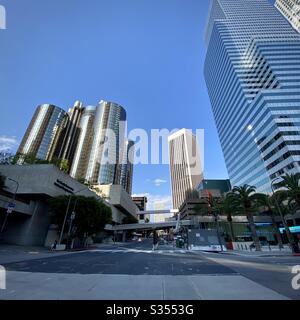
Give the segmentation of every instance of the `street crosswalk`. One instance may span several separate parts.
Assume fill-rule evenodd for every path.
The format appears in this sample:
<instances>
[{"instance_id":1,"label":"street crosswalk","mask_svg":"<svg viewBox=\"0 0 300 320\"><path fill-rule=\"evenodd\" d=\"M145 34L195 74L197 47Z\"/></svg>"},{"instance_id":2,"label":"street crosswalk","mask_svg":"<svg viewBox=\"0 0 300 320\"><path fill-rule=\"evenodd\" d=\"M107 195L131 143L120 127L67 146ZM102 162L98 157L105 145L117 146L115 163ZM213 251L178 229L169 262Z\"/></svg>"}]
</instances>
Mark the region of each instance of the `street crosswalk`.
<instances>
[{"instance_id":1,"label":"street crosswalk","mask_svg":"<svg viewBox=\"0 0 300 320\"><path fill-rule=\"evenodd\" d=\"M146 254L185 254L189 252L186 250L181 249L169 250L150 250L130 249L92 249L94 250L90 250L90 252L97 253L117 253L130 254L134 253L141 254L139 253Z\"/></svg>"}]
</instances>

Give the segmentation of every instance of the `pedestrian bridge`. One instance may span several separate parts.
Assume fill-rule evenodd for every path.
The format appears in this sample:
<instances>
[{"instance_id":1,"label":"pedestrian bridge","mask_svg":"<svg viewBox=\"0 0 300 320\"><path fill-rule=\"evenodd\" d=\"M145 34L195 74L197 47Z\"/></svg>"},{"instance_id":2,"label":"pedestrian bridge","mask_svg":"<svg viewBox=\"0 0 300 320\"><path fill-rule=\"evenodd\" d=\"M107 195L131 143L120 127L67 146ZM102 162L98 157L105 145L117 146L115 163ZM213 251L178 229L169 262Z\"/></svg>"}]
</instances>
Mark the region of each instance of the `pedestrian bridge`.
<instances>
[{"instance_id":1,"label":"pedestrian bridge","mask_svg":"<svg viewBox=\"0 0 300 320\"><path fill-rule=\"evenodd\" d=\"M169 228L176 228L178 221L176 220L172 220L174 221L158 222L141 223L129 224L122 224L113 226L111 225L106 225L105 230L115 231L138 230L164 229ZM259 224L264 223L272 223L270 216L254 216L254 221ZM248 223L247 216L232 216L233 223ZM202 216L198 218L198 222L214 222L215 218L212 216ZM191 220L180 220L179 226L188 226L193 225L194 222ZM227 216L219 216L219 222L227 222ZM154 212L157 214L157 211Z\"/></svg>"},{"instance_id":2,"label":"pedestrian bridge","mask_svg":"<svg viewBox=\"0 0 300 320\"><path fill-rule=\"evenodd\" d=\"M105 230L111 231L115 231L136 230L147 230L158 229L175 228L178 222L176 221L168 221L166 222L155 222L144 223L126 224L116 225L114 226L110 225L106 225ZM193 223L189 220L180 220L179 226L189 226Z\"/></svg>"}]
</instances>

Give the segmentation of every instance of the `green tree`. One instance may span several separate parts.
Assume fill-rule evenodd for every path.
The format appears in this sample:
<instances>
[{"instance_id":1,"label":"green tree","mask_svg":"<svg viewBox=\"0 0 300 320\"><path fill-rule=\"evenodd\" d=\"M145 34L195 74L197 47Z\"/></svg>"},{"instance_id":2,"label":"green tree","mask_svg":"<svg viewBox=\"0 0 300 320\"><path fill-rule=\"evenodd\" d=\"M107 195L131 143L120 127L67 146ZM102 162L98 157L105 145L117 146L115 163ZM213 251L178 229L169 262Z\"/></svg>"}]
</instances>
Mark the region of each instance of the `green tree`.
<instances>
[{"instance_id":1,"label":"green tree","mask_svg":"<svg viewBox=\"0 0 300 320\"><path fill-rule=\"evenodd\" d=\"M295 201L299 209L300 207L300 193L299 178L299 174L287 174L284 176L282 176L283 181L282 182L284 186L287 190L286 192L289 200L290 202Z\"/></svg>"},{"instance_id":2,"label":"green tree","mask_svg":"<svg viewBox=\"0 0 300 320\"><path fill-rule=\"evenodd\" d=\"M75 230L73 236L77 236L81 239L84 239L97 233L104 230L105 225L111 223L112 219L112 212L110 207L106 205L102 202L93 197L73 196L70 207L70 211L68 217L68 221L71 213L71 209L76 200L76 210L75 208L76 215L74 220L72 224ZM69 200L69 196L61 196L50 199L49 202L52 214L52 222L58 226L61 231L63 223L67 206ZM68 230L68 222L65 227L65 231Z\"/></svg>"},{"instance_id":3,"label":"green tree","mask_svg":"<svg viewBox=\"0 0 300 320\"><path fill-rule=\"evenodd\" d=\"M285 190L277 190L272 197L273 200L276 205L276 210L279 215L279 210L280 210L283 216L295 214L299 208L299 207L296 201L291 198L290 199L290 194ZM285 219L284 219L283 223L288 241L294 253L295 252L297 251L297 245L292 234L291 233ZM299 236L297 234L298 238L299 240ZM274 201L277 200L277 202Z\"/></svg>"},{"instance_id":4,"label":"green tree","mask_svg":"<svg viewBox=\"0 0 300 320\"><path fill-rule=\"evenodd\" d=\"M254 213L258 208L258 202L261 198L262 194L256 193L256 187L247 185L243 185L238 187L237 186L232 189L230 196L233 202L232 202L235 208L235 211L240 213L246 215L249 225L255 246L257 251L261 251L261 246L259 238L256 229L254 221Z\"/></svg>"},{"instance_id":5,"label":"green tree","mask_svg":"<svg viewBox=\"0 0 300 320\"><path fill-rule=\"evenodd\" d=\"M271 196L264 194L260 197L259 202L260 204L266 208L271 219L274 233L275 233L276 238L280 248L283 248L283 244L279 229L276 222L276 216L278 216L278 211L276 207L276 198L275 200L276 194L275 194L272 196Z\"/></svg>"},{"instance_id":6,"label":"green tree","mask_svg":"<svg viewBox=\"0 0 300 320\"><path fill-rule=\"evenodd\" d=\"M233 225L233 220L232 216L235 214L237 214L236 209L234 203L234 199L232 199L232 194L229 193L220 199L220 200L218 204L218 208L219 208L221 214L226 216L227 220L229 224L230 230L230 235L231 241L235 241L235 237Z\"/></svg>"},{"instance_id":7,"label":"green tree","mask_svg":"<svg viewBox=\"0 0 300 320\"><path fill-rule=\"evenodd\" d=\"M207 198L203 199L204 202L200 202L194 206L193 210L196 214L205 215L213 215L214 217L216 228L218 240L223 252L223 248L220 234L219 221L220 208L219 205L219 199L212 196L210 192L208 192L208 194Z\"/></svg>"},{"instance_id":8,"label":"green tree","mask_svg":"<svg viewBox=\"0 0 300 320\"><path fill-rule=\"evenodd\" d=\"M69 161L66 159L61 159L58 167L59 167L60 170L66 173L68 173L70 168Z\"/></svg>"}]
</instances>

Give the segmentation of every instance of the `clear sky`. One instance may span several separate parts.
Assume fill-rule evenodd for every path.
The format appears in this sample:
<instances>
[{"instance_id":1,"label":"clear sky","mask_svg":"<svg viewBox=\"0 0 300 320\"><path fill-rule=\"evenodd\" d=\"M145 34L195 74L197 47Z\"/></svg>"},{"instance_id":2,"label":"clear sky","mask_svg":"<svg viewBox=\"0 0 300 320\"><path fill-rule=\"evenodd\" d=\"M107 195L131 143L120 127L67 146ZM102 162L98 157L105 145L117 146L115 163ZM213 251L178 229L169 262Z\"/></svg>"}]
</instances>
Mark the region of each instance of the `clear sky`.
<instances>
[{"instance_id":1,"label":"clear sky","mask_svg":"<svg viewBox=\"0 0 300 320\"><path fill-rule=\"evenodd\" d=\"M0 4L5 6L7 14L7 30L0 30L0 148L10 144L14 149L20 141L37 105L44 103L51 103L66 109L74 104L74 100L80 100L87 105L94 105L102 99L119 103L126 109L129 129L142 128L148 130L166 128L170 130L176 128L205 129L205 178L227 178L227 173L214 121L203 75L203 67L205 55L204 32L208 14L209 0L0 0ZM137 165L134 169L133 193L138 194L147 193L150 198L150 208L157 201L163 200L170 206L170 196L169 169L168 165Z\"/></svg>"}]
</instances>

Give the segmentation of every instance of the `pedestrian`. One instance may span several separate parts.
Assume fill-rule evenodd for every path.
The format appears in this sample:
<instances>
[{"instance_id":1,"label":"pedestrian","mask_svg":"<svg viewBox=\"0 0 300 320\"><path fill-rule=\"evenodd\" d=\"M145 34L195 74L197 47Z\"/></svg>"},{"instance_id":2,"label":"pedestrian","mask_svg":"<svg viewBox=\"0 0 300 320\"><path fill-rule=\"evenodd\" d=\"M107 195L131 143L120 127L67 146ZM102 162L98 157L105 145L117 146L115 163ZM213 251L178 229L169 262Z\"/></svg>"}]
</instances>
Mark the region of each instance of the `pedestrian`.
<instances>
[{"instance_id":1,"label":"pedestrian","mask_svg":"<svg viewBox=\"0 0 300 320\"><path fill-rule=\"evenodd\" d=\"M55 251L57 247L57 240L55 240L51 247L51 251Z\"/></svg>"},{"instance_id":2,"label":"pedestrian","mask_svg":"<svg viewBox=\"0 0 300 320\"><path fill-rule=\"evenodd\" d=\"M158 248L158 236L155 230L153 233L153 246L152 251L153 251Z\"/></svg>"}]
</instances>

